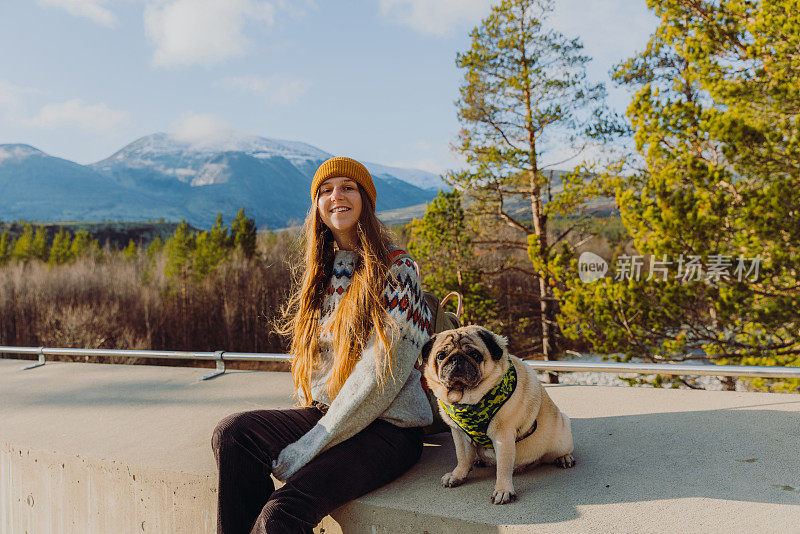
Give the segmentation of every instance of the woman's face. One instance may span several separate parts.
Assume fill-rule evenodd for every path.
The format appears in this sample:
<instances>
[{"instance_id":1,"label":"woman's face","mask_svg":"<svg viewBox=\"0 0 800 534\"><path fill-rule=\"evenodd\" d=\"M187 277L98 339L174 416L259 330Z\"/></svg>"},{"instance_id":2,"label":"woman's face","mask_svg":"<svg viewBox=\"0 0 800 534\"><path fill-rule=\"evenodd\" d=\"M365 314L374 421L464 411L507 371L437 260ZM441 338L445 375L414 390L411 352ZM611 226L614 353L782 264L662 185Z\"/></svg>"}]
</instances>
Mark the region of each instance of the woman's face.
<instances>
[{"instance_id":1,"label":"woman's face","mask_svg":"<svg viewBox=\"0 0 800 534\"><path fill-rule=\"evenodd\" d=\"M362 206L362 199L356 182L350 178L342 177L333 177L322 183L318 191L317 206L320 217L326 226L330 228L339 247L345 249L352 249L356 240L356 224L361 214Z\"/></svg>"}]
</instances>

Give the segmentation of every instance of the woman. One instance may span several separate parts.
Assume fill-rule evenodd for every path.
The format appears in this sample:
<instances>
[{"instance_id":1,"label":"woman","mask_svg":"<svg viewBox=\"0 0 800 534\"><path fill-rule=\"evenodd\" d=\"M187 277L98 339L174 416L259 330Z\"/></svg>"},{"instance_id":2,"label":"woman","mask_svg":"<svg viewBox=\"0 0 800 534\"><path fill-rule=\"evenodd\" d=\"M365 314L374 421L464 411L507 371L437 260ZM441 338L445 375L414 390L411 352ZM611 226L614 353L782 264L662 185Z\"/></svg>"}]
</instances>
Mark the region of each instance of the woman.
<instances>
[{"instance_id":1,"label":"woman","mask_svg":"<svg viewBox=\"0 0 800 534\"><path fill-rule=\"evenodd\" d=\"M335 157L323 163L316 172L311 187L312 205L306 220L304 264L300 282L284 313L284 333L291 333L292 377L302 407L288 410L258 410L231 415L219 423L212 439L219 470L218 533L308 533L332 510L397 478L419 459L422 449L422 428L432 422L432 413L414 365L427 338L430 317L413 263L404 260L392 262L393 243L375 214L376 190L366 167L351 158ZM287 484L275 491L270 473Z\"/></svg>"}]
</instances>

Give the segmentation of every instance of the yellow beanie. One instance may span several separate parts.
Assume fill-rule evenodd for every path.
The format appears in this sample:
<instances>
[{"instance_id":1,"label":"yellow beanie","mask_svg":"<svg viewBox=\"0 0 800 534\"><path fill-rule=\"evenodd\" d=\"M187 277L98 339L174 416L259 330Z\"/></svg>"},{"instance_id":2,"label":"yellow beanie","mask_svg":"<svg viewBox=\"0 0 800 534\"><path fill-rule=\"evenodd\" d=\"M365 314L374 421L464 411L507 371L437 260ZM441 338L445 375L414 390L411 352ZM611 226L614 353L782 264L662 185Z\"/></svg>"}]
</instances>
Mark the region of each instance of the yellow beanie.
<instances>
[{"instance_id":1,"label":"yellow beanie","mask_svg":"<svg viewBox=\"0 0 800 534\"><path fill-rule=\"evenodd\" d=\"M316 196L317 191L325 180L335 177L344 177L352 179L362 186L371 200L374 209L377 193L371 175L364 165L353 159L339 156L331 158L321 164L314 176L311 187L311 195L313 200Z\"/></svg>"}]
</instances>

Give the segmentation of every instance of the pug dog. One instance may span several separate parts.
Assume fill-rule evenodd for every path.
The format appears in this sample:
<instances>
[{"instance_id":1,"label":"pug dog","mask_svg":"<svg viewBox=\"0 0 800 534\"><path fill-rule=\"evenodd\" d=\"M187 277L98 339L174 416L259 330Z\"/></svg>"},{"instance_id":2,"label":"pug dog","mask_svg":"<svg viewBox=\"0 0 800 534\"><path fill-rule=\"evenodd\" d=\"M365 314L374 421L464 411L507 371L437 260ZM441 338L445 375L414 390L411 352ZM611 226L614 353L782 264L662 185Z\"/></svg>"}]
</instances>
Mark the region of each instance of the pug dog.
<instances>
[{"instance_id":1,"label":"pug dog","mask_svg":"<svg viewBox=\"0 0 800 534\"><path fill-rule=\"evenodd\" d=\"M524 466L551 462L563 468L575 465L570 420L555 405L538 379L535 371L518 358L507 352L507 339L480 326L467 326L435 334L422 348L419 362L428 385L437 398L443 420L450 426L457 457L457 466L441 478L442 486L449 488L462 484L475 463L496 466L496 483L491 500L492 504L505 504L517 500L512 478L513 471Z\"/></svg>"}]
</instances>

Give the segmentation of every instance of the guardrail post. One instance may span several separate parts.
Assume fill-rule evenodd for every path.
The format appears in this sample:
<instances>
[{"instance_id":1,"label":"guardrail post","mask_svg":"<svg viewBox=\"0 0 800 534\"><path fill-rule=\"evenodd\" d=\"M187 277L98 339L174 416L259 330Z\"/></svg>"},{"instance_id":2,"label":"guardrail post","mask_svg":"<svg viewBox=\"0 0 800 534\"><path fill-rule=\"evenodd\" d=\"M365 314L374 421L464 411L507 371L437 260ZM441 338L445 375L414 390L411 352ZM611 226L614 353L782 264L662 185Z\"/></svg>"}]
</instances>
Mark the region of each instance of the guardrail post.
<instances>
[{"instance_id":1,"label":"guardrail post","mask_svg":"<svg viewBox=\"0 0 800 534\"><path fill-rule=\"evenodd\" d=\"M200 380L208 380L224 374L226 370L225 363L223 357L224 351L215 351L214 356L216 363L216 369L215 371L200 378Z\"/></svg>"},{"instance_id":2,"label":"guardrail post","mask_svg":"<svg viewBox=\"0 0 800 534\"><path fill-rule=\"evenodd\" d=\"M38 347L38 362L34 364L24 367L23 370L31 369L45 365L46 361L44 351L44 347Z\"/></svg>"}]
</instances>

